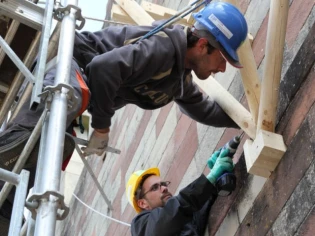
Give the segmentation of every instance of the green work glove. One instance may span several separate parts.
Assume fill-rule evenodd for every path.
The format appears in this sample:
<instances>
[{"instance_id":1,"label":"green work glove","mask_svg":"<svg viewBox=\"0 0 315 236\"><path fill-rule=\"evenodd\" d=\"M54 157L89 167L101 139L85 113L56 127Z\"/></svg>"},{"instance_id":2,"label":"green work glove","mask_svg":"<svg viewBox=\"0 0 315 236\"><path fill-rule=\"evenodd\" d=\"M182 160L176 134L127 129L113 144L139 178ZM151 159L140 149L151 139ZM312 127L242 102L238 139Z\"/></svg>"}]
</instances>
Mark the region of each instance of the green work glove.
<instances>
[{"instance_id":1,"label":"green work glove","mask_svg":"<svg viewBox=\"0 0 315 236\"><path fill-rule=\"evenodd\" d=\"M214 185L219 177L224 173L227 172L232 172L234 168L234 165L232 159L226 155L230 152L226 149L222 151L221 152L209 174L207 175L207 179Z\"/></svg>"},{"instance_id":2,"label":"green work glove","mask_svg":"<svg viewBox=\"0 0 315 236\"><path fill-rule=\"evenodd\" d=\"M220 149L214 152L209 159L208 158L207 164L210 169L212 169L216 161L220 154L221 148Z\"/></svg>"}]
</instances>

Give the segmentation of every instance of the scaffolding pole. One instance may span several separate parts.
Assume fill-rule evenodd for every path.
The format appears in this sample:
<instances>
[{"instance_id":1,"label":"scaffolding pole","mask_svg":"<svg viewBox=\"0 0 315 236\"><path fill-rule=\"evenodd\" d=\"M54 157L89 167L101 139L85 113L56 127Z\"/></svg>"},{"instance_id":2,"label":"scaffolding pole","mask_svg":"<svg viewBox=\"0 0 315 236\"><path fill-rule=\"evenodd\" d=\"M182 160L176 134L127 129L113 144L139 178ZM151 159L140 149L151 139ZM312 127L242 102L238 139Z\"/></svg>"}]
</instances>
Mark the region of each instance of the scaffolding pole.
<instances>
[{"instance_id":1,"label":"scaffolding pole","mask_svg":"<svg viewBox=\"0 0 315 236\"><path fill-rule=\"evenodd\" d=\"M27 193L27 189L29 178L29 172L24 170L23 169L20 175L19 175L0 168L0 180L3 180L12 184L16 185L16 190L13 207L9 231L9 236L19 236L22 225L23 215L23 210L25 202L26 195Z\"/></svg>"},{"instance_id":2,"label":"scaffolding pole","mask_svg":"<svg viewBox=\"0 0 315 236\"><path fill-rule=\"evenodd\" d=\"M74 39L76 23L77 0L68 0L67 4L71 4L68 11L64 12L61 28L61 33L59 43L57 68L54 86L49 86L44 89L48 94L48 102L51 97L51 105L49 102L45 105L50 109L50 114L44 122L42 131L39 155L35 183L34 192L28 200L30 202L38 202L34 235L39 236L43 235L48 236L55 236L56 220L64 218L67 214L67 209L64 205L64 201L63 196L59 193L61 172L62 158L63 154L66 125L68 101L68 92L72 89L68 86L69 81ZM63 210L63 214L59 214L57 210ZM34 225L31 221L30 227ZM31 227L28 231L32 231Z\"/></svg>"}]
</instances>

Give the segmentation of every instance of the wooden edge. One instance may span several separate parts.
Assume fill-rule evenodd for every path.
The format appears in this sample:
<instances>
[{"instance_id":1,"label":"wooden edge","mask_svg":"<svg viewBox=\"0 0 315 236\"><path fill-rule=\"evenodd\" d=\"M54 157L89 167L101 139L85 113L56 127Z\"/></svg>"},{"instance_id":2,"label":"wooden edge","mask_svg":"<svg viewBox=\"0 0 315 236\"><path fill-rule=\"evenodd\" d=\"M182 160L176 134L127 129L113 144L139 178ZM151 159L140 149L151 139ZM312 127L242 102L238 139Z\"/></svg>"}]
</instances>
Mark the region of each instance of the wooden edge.
<instances>
[{"instance_id":1,"label":"wooden edge","mask_svg":"<svg viewBox=\"0 0 315 236\"><path fill-rule=\"evenodd\" d=\"M193 74L194 81L200 88L218 103L223 110L232 118L247 135L253 139L255 138L256 134L256 126L249 111L238 101L224 88L212 77L210 77L206 80L200 80Z\"/></svg>"}]
</instances>

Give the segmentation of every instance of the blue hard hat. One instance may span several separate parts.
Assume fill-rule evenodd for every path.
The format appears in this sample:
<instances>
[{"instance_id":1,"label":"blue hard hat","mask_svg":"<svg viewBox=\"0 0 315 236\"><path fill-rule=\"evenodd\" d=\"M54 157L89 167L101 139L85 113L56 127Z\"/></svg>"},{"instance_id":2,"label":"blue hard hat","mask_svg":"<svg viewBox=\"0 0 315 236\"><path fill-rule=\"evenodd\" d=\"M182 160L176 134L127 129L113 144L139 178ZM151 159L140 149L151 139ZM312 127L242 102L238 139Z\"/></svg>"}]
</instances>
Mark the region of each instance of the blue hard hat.
<instances>
[{"instance_id":1,"label":"blue hard hat","mask_svg":"<svg viewBox=\"0 0 315 236\"><path fill-rule=\"evenodd\" d=\"M243 15L236 7L231 4L223 2L214 2L205 6L202 10L197 13L194 13L193 16L196 21L195 25L196 29L200 29L209 31L216 40L222 45L223 51L223 55L226 55L231 58L226 58L231 64L236 66L240 65L238 56L236 51L241 45L247 36L247 24L245 19Z\"/></svg>"}]
</instances>

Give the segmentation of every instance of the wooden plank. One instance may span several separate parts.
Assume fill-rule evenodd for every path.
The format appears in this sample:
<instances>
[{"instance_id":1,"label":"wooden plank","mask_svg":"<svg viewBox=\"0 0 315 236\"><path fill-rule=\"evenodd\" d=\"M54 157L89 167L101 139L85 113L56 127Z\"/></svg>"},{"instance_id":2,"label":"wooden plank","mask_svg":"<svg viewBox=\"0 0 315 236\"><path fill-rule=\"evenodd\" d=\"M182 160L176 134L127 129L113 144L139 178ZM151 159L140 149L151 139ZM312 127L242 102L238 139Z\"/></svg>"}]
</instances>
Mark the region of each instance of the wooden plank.
<instances>
[{"instance_id":1,"label":"wooden plank","mask_svg":"<svg viewBox=\"0 0 315 236\"><path fill-rule=\"evenodd\" d=\"M277 1L271 1L270 8L268 27L267 37L267 41L265 58L265 63L262 87L261 93L265 95L260 98L260 103L257 126L257 132L261 129L272 132L276 131L275 130L276 116L279 92L279 87L281 76L281 72L283 59L283 55L287 22L289 5L289 0L279 0Z\"/></svg>"},{"instance_id":2,"label":"wooden plank","mask_svg":"<svg viewBox=\"0 0 315 236\"><path fill-rule=\"evenodd\" d=\"M114 21L120 22L128 24L136 25L136 22L122 9L119 5L115 4L114 4L111 11L111 19Z\"/></svg>"},{"instance_id":3,"label":"wooden plank","mask_svg":"<svg viewBox=\"0 0 315 236\"><path fill-rule=\"evenodd\" d=\"M139 25L152 25L152 24L154 20L136 1L132 0L116 0L116 3L125 10L130 17Z\"/></svg>"},{"instance_id":4,"label":"wooden plank","mask_svg":"<svg viewBox=\"0 0 315 236\"><path fill-rule=\"evenodd\" d=\"M155 19L165 19L163 18L165 14L171 15L175 15L177 12L178 11L168 8L164 7L160 5L156 4L146 1L142 1L141 3L141 7Z\"/></svg>"},{"instance_id":5,"label":"wooden plank","mask_svg":"<svg viewBox=\"0 0 315 236\"><path fill-rule=\"evenodd\" d=\"M17 31L20 24L21 23L15 20L12 20L12 22L7 33L6 34L5 38L3 39L8 43L6 44L10 45ZM3 61L6 54L5 53L3 49L1 47L0 49L0 65L1 65Z\"/></svg>"},{"instance_id":6,"label":"wooden plank","mask_svg":"<svg viewBox=\"0 0 315 236\"><path fill-rule=\"evenodd\" d=\"M252 174L261 176L266 178L269 177L271 171L274 171L286 150L286 147L284 143L283 138L281 135L266 131L261 130L257 134L254 142L248 141L244 147L245 156L247 168L248 172ZM261 171L258 169L262 169Z\"/></svg>"},{"instance_id":7,"label":"wooden plank","mask_svg":"<svg viewBox=\"0 0 315 236\"><path fill-rule=\"evenodd\" d=\"M258 167L255 165L254 164L254 160L252 160L253 152L252 150L253 142L254 141L248 140L247 139L243 147L244 151L245 161L246 159L246 165L248 173L250 173L267 178L271 175L271 171L268 171L270 170L264 168Z\"/></svg>"},{"instance_id":8,"label":"wooden plank","mask_svg":"<svg viewBox=\"0 0 315 236\"><path fill-rule=\"evenodd\" d=\"M159 20L168 19L174 16L177 12L178 11L168 8L164 7L160 5L156 4L146 1L142 1L141 5L145 11L149 13L155 20ZM186 18L184 18L179 20L174 24L180 24L189 25Z\"/></svg>"},{"instance_id":9,"label":"wooden plank","mask_svg":"<svg viewBox=\"0 0 315 236\"><path fill-rule=\"evenodd\" d=\"M257 119L258 115L260 99L260 82L257 67L249 39L248 36L242 46L238 50L238 54L240 61L243 66L240 70L245 93L250 111L253 117L254 122L257 123ZM224 1L234 5L238 7L237 0L226 0Z\"/></svg>"},{"instance_id":10,"label":"wooden plank","mask_svg":"<svg viewBox=\"0 0 315 236\"><path fill-rule=\"evenodd\" d=\"M194 74L194 82L207 93L210 97L214 99L227 114L238 124L241 129L243 129L246 134L253 139L255 139L256 134L256 126L253 120L251 115L232 95L217 82L214 78L210 78L206 80L201 80L197 79Z\"/></svg>"}]
</instances>

